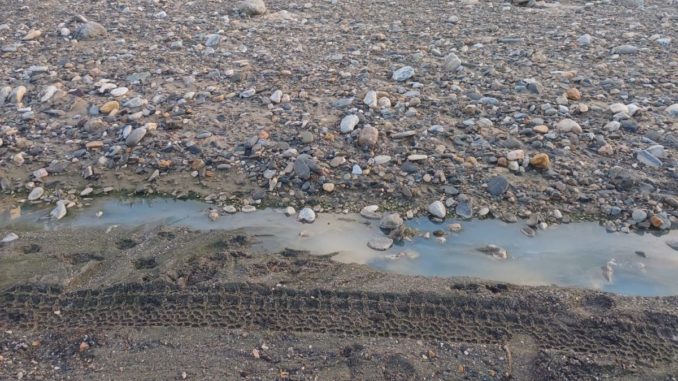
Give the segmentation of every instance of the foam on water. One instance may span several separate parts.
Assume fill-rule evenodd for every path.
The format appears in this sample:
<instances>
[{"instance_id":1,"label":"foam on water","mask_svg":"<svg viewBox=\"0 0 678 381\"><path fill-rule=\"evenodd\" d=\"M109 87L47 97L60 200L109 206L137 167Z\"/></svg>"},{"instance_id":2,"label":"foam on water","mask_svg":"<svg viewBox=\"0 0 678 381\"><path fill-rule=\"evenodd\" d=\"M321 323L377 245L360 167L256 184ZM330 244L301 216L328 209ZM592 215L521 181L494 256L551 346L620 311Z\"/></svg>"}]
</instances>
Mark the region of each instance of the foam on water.
<instances>
[{"instance_id":1,"label":"foam on water","mask_svg":"<svg viewBox=\"0 0 678 381\"><path fill-rule=\"evenodd\" d=\"M84 210L69 212L69 216L59 221L45 220L45 210L34 210L11 222L0 223L0 228L7 231L13 226L39 223L46 229L53 230L86 228L153 227L161 225L184 226L198 230L221 229L243 229L258 238L254 249L279 250L286 248L309 251L315 254L335 254L333 258L341 262L366 264L382 270L415 275L450 277L462 276L527 285L554 285L590 288L630 295L678 295L678 252L670 248L665 242L678 239L678 233L674 231L666 235L610 233L596 223L587 222L551 226L530 239L520 232L521 224L507 224L496 220L464 221L461 233L447 233L446 242L418 237L383 252L368 249L367 242L374 237L383 236L377 221L367 220L358 215L319 214L314 224L302 224L293 217L286 217L282 210L267 209L255 212L225 215L213 223L207 216L208 204L195 201L180 201L164 199L145 199L123 200L100 199ZM436 224L424 217L406 223L411 227L424 231L447 230L447 224ZM488 244L495 244L508 250L508 260L499 260L476 250ZM612 282L604 279L601 267L614 258ZM636 255L636 251L645 252L646 258ZM99 218L96 214L97 210L104 212ZM398 255L404 252L417 255Z\"/></svg>"}]
</instances>

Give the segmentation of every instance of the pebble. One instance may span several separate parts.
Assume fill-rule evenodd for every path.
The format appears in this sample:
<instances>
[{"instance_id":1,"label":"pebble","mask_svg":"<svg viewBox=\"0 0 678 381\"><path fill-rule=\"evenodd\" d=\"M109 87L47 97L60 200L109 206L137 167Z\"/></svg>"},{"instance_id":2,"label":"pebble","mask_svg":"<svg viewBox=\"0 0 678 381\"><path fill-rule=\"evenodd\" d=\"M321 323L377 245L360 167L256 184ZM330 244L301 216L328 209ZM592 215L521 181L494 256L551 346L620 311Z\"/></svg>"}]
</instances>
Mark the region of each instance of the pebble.
<instances>
[{"instance_id":1,"label":"pebble","mask_svg":"<svg viewBox=\"0 0 678 381\"><path fill-rule=\"evenodd\" d=\"M59 220L63 218L67 213L67 209L63 200L60 200L56 202L56 207L50 212L50 216L54 219Z\"/></svg>"},{"instance_id":2,"label":"pebble","mask_svg":"<svg viewBox=\"0 0 678 381\"><path fill-rule=\"evenodd\" d=\"M592 37L588 34L583 34L585 35L580 36L577 41L580 46L588 46L590 45L592 41Z\"/></svg>"},{"instance_id":3,"label":"pebble","mask_svg":"<svg viewBox=\"0 0 678 381\"><path fill-rule=\"evenodd\" d=\"M322 187L324 191L329 193L333 192L335 188L335 184L331 183L324 183L322 186Z\"/></svg>"},{"instance_id":4,"label":"pebble","mask_svg":"<svg viewBox=\"0 0 678 381\"><path fill-rule=\"evenodd\" d=\"M285 208L285 215L289 217L295 215L296 213L296 212L295 208L289 206Z\"/></svg>"},{"instance_id":5,"label":"pebble","mask_svg":"<svg viewBox=\"0 0 678 381\"><path fill-rule=\"evenodd\" d=\"M142 127L140 127L131 131L129 135L127 137L125 141L125 142L128 147L132 147L135 146L143 139L147 132L146 128Z\"/></svg>"},{"instance_id":6,"label":"pebble","mask_svg":"<svg viewBox=\"0 0 678 381\"><path fill-rule=\"evenodd\" d=\"M111 90L110 94L115 97L119 97L124 95L128 93L129 89L126 87L119 87L112 90Z\"/></svg>"},{"instance_id":7,"label":"pebble","mask_svg":"<svg viewBox=\"0 0 678 381\"><path fill-rule=\"evenodd\" d=\"M408 156L407 159L412 162L416 161L420 161L425 160L428 158L428 155L422 154L412 154Z\"/></svg>"},{"instance_id":8,"label":"pebble","mask_svg":"<svg viewBox=\"0 0 678 381\"><path fill-rule=\"evenodd\" d=\"M448 224L448 230L455 233L462 231L462 225L458 223Z\"/></svg>"},{"instance_id":9,"label":"pebble","mask_svg":"<svg viewBox=\"0 0 678 381\"><path fill-rule=\"evenodd\" d=\"M55 85L50 85L45 88L40 99L40 102L44 103L50 100L56 93L58 89Z\"/></svg>"},{"instance_id":10,"label":"pebble","mask_svg":"<svg viewBox=\"0 0 678 381\"><path fill-rule=\"evenodd\" d=\"M658 168L662 166L662 161L660 160L651 153L646 150L642 150L637 153L636 157L638 161L646 165L651 167Z\"/></svg>"},{"instance_id":11,"label":"pebble","mask_svg":"<svg viewBox=\"0 0 678 381\"><path fill-rule=\"evenodd\" d=\"M382 217L381 213L377 213L378 207L377 205L370 205L362 208L360 212L360 215L364 217L364 218L376 220L377 219L381 219Z\"/></svg>"},{"instance_id":12,"label":"pebble","mask_svg":"<svg viewBox=\"0 0 678 381\"><path fill-rule=\"evenodd\" d=\"M5 236L0 243L9 243L19 239L19 236L15 233L11 232L6 235Z\"/></svg>"},{"instance_id":13,"label":"pebble","mask_svg":"<svg viewBox=\"0 0 678 381\"><path fill-rule=\"evenodd\" d=\"M578 134L583 132L581 131L583 131L581 127L578 123L571 119L564 119L557 123L557 129L561 132L563 132L567 133L572 132Z\"/></svg>"},{"instance_id":14,"label":"pebble","mask_svg":"<svg viewBox=\"0 0 678 381\"><path fill-rule=\"evenodd\" d=\"M508 254L507 250L501 247L497 246L493 244L489 244L485 246L478 249L477 250L488 255L504 260L508 258Z\"/></svg>"},{"instance_id":15,"label":"pebble","mask_svg":"<svg viewBox=\"0 0 678 381\"><path fill-rule=\"evenodd\" d=\"M364 104L371 108L376 108L378 105L378 99L377 92L375 91L368 91L365 96L363 100Z\"/></svg>"},{"instance_id":16,"label":"pebble","mask_svg":"<svg viewBox=\"0 0 678 381\"><path fill-rule=\"evenodd\" d=\"M637 223L640 222L644 221L647 217L647 214L644 210L640 209L634 209L632 212L632 220Z\"/></svg>"},{"instance_id":17,"label":"pebble","mask_svg":"<svg viewBox=\"0 0 678 381\"><path fill-rule=\"evenodd\" d=\"M455 213L459 216L465 219L470 219L473 215L473 204L470 198L464 195L459 195L458 202L455 209Z\"/></svg>"},{"instance_id":18,"label":"pebble","mask_svg":"<svg viewBox=\"0 0 678 381\"><path fill-rule=\"evenodd\" d=\"M507 191L509 187L509 183L508 179L504 176L495 176L488 181L487 184L488 185L487 189L490 194L495 197L502 195Z\"/></svg>"},{"instance_id":19,"label":"pebble","mask_svg":"<svg viewBox=\"0 0 678 381\"><path fill-rule=\"evenodd\" d=\"M41 187L34 187L30 193L29 192L28 199L30 201L34 201L39 199L43 196L44 192L44 189Z\"/></svg>"},{"instance_id":20,"label":"pebble","mask_svg":"<svg viewBox=\"0 0 678 381\"><path fill-rule=\"evenodd\" d=\"M377 165L382 165L387 163L391 161L391 156L385 155L379 155L374 157L374 164Z\"/></svg>"},{"instance_id":21,"label":"pebble","mask_svg":"<svg viewBox=\"0 0 678 381\"><path fill-rule=\"evenodd\" d=\"M670 106L669 106L664 110L666 114L667 114L672 117L677 118L678 118L678 103L677 103Z\"/></svg>"},{"instance_id":22,"label":"pebble","mask_svg":"<svg viewBox=\"0 0 678 381\"><path fill-rule=\"evenodd\" d=\"M447 211L445 206L441 201L437 200L432 203L428 206L428 212L435 217L443 219L446 217Z\"/></svg>"},{"instance_id":23,"label":"pebble","mask_svg":"<svg viewBox=\"0 0 678 381\"><path fill-rule=\"evenodd\" d=\"M222 38L221 35L217 34L210 34L206 36L205 45L205 46L209 47L213 47L218 46L221 42Z\"/></svg>"},{"instance_id":24,"label":"pebble","mask_svg":"<svg viewBox=\"0 0 678 381\"><path fill-rule=\"evenodd\" d=\"M534 167L538 169L545 169L549 167L550 165L550 159L548 155L544 153L539 153L535 155L530 159L530 164Z\"/></svg>"},{"instance_id":25,"label":"pebble","mask_svg":"<svg viewBox=\"0 0 678 381\"><path fill-rule=\"evenodd\" d=\"M267 8L263 0L245 0L238 3L237 7L240 12L246 15L251 16L263 15L267 12Z\"/></svg>"},{"instance_id":26,"label":"pebble","mask_svg":"<svg viewBox=\"0 0 678 381\"><path fill-rule=\"evenodd\" d=\"M380 221L379 227L382 229L389 230L397 228L402 225L404 222L399 213L385 213Z\"/></svg>"},{"instance_id":27,"label":"pebble","mask_svg":"<svg viewBox=\"0 0 678 381\"><path fill-rule=\"evenodd\" d=\"M392 247L394 242L393 240L387 237L377 237L369 240L367 244L368 247L374 250L381 251L385 251Z\"/></svg>"},{"instance_id":28,"label":"pebble","mask_svg":"<svg viewBox=\"0 0 678 381\"><path fill-rule=\"evenodd\" d=\"M619 103L614 103L609 106L609 110L614 114L618 114L621 113L629 115L629 110L627 106L625 104Z\"/></svg>"},{"instance_id":29,"label":"pebble","mask_svg":"<svg viewBox=\"0 0 678 381\"><path fill-rule=\"evenodd\" d=\"M401 82L405 81L413 77L415 73L415 69L410 66L405 66L393 72L392 79L396 81Z\"/></svg>"},{"instance_id":30,"label":"pebble","mask_svg":"<svg viewBox=\"0 0 678 381\"><path fill-rule=\"evenodd\" d=\"M450 53L445 57L444 61L444 65L443 66L446 71L456 71L462 64L462 62L455 53Z\"/></svg>"},{"instance_id":31,"label":"pebble","mask_svg":"<svg viewBox=\"0 0 678 381\"><path fill-rule=\"evenodd\" d=\"M540 125L533 127L533 129L536 132L540 134L545 134L549 132L549 130L547 126L545 125Z\"/></svg>"},{"instance_id":32,"label":"pebble","mask_svg":"<svg viewBox=\"0 0 678 381\"><path fill-rule=\"evenodd\" d=\"M508 152L507 157L508 160L515 161L521 161L524 159L525 155L524 151L522 150L515 150Z\"/></svg>"},{"instance_id":33,"label":"pebble","mask_svg":"<svg viewBox=\"0 0 678 381\"><path fill-rule=\"evenodd\" d=\"M270 100L274 103L279 104L282 100L282 98L283 94L281 90L275 90L272 94L270 98Z\"/></svg>"},{"instance_id":34,"label":"pebble","mask_svg":"<svg viewBox=\"0 0 678 381\"><path fill-rule=\"evenodd\" d=\"M299 213L298 217L297 217L299 221L307 223L313 223L316 219L316 213L311 208L307 207L304 207Z\"/></svg>"},{"instance_id":35,"label":"pebble","mask_svg":"<svg viewBox=\"0 0 678 381\"><path fill-rule=\"evenodd\" d=\"M359 120L358 116L354 115L347 115L341 120L340 127L340 131L345 134L348 133L352 132L359 122Z\"/></svg>"},{"instance_id":36,"label":"pebble","mask_svg":"<svg viewBox=\"0 0 678 381\"><path fill-rule=\"evenodd\" d=\"M242 212L245 213L252 213L256 211L257 210L255 206L253 205L244 205L241 209Z\"/></svg>"},{"instance_id":37,"label":"pebble","mask_svg":"<svg viewBox=\"0 0 678 381\"><path fill-rule=\"evenodd\" d=\"M536 231L530 227L529 226L525 226L521 228L521 233L528 237L532 238L536 236Z\"/></svg>"},{"instance_id":38,"label":"pebble","mask_svg":"<svg viewBox=\"0 0 678 381\"><path fill-rule=\"evenodd\" d=\"M30 30L22 39L22 40L27 41L35 40L36 39L41 36L42 36L42 31L40 30Z\"/></svg>"},{"instance_id":39,"label":"pebble","mask_svg":"<svg viewBox=\"0 0 678 381\"><path fill-rule=\"evenodd\" d=\"M107 31L104 26L96 22L88 21L78 27L75 32L74 37L77 40L84 40L97 39L106 35Z\"/></svg>"},{"instance_id":40,"label":"pebble","mask_svg":"<svg viewBox=\"0 0 678 381\"><path fill-rule=\"evenodd\" d=\"M367 125L368 126L364 126L360 132L358 140L358 144L362 146L372 147L376 145L378 140L379 135L379 131L375 127Z\"/></svg>"},{"instance_id":41,"label":"pebble","mask_svg":"<svg viewBox=\"0 0 678 381\"><path fill-rule=\"evenodd\" d=\"M636 46L625 44L626 45L621 45L616 47L612 49L612 53L615 54L636 54L639 50Z\"/></svg>"}]
</instances>

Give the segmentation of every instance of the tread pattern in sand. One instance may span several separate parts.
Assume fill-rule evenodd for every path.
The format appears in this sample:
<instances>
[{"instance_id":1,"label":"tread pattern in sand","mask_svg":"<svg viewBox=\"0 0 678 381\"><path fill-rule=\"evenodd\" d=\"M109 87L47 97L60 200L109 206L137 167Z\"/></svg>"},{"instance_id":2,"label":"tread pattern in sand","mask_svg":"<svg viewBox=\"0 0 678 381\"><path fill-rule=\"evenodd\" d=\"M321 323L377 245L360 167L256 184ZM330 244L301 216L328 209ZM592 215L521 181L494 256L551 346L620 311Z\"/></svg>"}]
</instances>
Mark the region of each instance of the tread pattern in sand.
<instances>
[{"instance_id":1,"label":"tread pattern in sand","mask_svg":"<svg viewBox=\"0 0 678 381\"><path fill-rule=\"evenodd\" d=\"M541 349L560 351L574 351L579 353L664 363L678 362L678 341L674 335L678 330L678 315L649 313L641 320L622 314L603 314L585 317L572 313L559 302L546 300L538 302L506 297L486 297L470 294L443 296L426 293L407 294L333 291L326 290L298 291L287 289L272 289L259 285L237 283L208 287L191 287L183 290L168 284L150 283L119 285L105 289L64 292L60 287L32 285L17 286L0 293L0 328L49 329L57 328L127 326L178 326L308 332L355 336L403 337L439 341L502 344L510 341L513 335L526 333L533 336Z\"/></svg>"}]
</instances>

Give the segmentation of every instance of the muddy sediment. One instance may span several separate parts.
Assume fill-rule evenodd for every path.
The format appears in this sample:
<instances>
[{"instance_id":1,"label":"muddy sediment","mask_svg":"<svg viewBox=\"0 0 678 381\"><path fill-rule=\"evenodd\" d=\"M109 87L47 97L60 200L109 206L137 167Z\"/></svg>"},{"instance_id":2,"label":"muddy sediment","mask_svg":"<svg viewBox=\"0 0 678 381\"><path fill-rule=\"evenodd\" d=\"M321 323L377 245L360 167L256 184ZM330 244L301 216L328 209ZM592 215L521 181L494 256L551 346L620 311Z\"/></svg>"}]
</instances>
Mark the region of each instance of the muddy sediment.
<instances>
[{"instance_id":1,"label":"muddy sediment","mask_svg":"<svg viewBox=\"0 0 678 381\"><path fill-rule=\"evenodd\" d=\"M43 255L48 262L56 251L69 269L61 273L43 269L43 275L32 273L32 281L15 280L0 291L0 326L5 333L0 345L4 362L0 363L0 371L14 377L28 358L40 363L61 362L69 366L55 378L87 374L90 365L104 369L116 361L124 361L129 376L145 367L122 358L125 350L109 358L101 354L112 350L118 333L126 332L142 343L159 331L194 332L206 342L214 342L203 336L208 332L220 332L234 340L232 347L248 342L250 334L271 337L266 350L252 343L260 358L250 355L238 361L241 365L263 361L261 355L277 356L292 343L322 341L338 355L356 344L359 352L373 352L371 360L382 371L373 379L474 379L473 364L484 363L482 373L486 379L502 379L520 374L529 379L587 379L592 376L671 379L678 356L676 297L650 298L622 297L600 292L552 287L525 287L460 278L451 279L414 277L377 272L362 265L351 265L293 250L273 254L251 250L253 238L237 232L196 232L178 228L158 228L151 231L123 231L108 233L110 245L85 254L80 246L68 247L62 244L13 257ZM286 364L283 369L291 379L310 379L322 373L333 379L345 379L334 365L319 361L305 371ZM436 353L457 348L457 356L422 359L417 350L403 345L408 342ZM389 356L404 356L407 370L403 378L390 378L387 372L399 369ZM30 346L30 337L39 338L40 346L61 347L61 356L48 355ZM191 355L178 348L165 348L168 368L172 358L187 360ZM62 243L79 234L83 242L102 233L63 232ZM36 232L33 238L39 248L54 233ZM277 368L255 372L251 377L279 377ZM153 356L154 349L139 349L138 357ZM73 349L80 341L88 343L88 350ZM419 373L433 364L440 368L429 373ZM291 363L303 363L303 356L290 358ZM343 359L349 368L357 365L348 357ZM506 351L516 353L509 364ZM26 341L27 349L16 345ZM52 279L50 285L39 280Z\"/></svg>"}]
</instances>

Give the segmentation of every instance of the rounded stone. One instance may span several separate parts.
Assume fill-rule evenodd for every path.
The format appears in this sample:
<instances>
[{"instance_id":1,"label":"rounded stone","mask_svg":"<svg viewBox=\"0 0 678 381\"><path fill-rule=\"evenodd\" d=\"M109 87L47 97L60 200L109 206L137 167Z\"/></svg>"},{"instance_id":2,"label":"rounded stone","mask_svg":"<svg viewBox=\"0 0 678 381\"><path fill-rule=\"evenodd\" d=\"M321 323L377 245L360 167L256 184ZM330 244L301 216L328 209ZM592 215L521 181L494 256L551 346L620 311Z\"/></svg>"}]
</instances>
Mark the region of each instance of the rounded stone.
<instances>
[{"instance_id":1,"label":"rounded stone","mask_svg":"<svg viewBox=\"0 0 678 381\"><path fill-rule=\"evenodd\" d=\"M387 213L383 215L380 221L380 228L389 230L397 228L405 223L401 217L400 217L399 213Z\"/></svg>"},{"instance_id":2,"label":"rounded stone","mask_svg":"<svg viewBox=\"0 0 678 381\"><path fill-rule=\"evenodd\" d=\"M39 199L43 196L44 192L44 189L41 187L36 187L35 186L28 196L28 200L30 201L34 201Z\"/></svg>"},{"instance_id":3,"label":"rounded stone","mask_svg":"<svg viewBox=\"0 0 678 381\"><path fill-rule=\"evenodd\" d=\"M499 196L503 194L508 190L509 186L509 182L507 178L503 176L495 176L488 181L487 185L488 185L487 189L489 193L493 196Z\"/></svg>"},{"instance_id":4,"label":"rounded stone","mask_svg":"<svg viewBox=\"0 0 678 381\"><path fill-rule=\"evenodd\" d=\"M441 201L437 200L432 203L428 206L428 212L432 215L434 216L442 219L446 217L447 211L445 206Z\"/></svg>"},{"instance_id":5,"label":"rounded stone","mask_svg":"<svg viewBox=\"0 0 678 381\"><path fill-rule=\"evenodd\" d=\"M299 213L298 218L299 221L307 223L313 223L316 219L316 215L312 208L307 207L302 209Z\"/></svg>"},{"instance_id":6,"label":"rounded stone","mask_svg":"<svg viewBox=\"0 0 678 381\"><path fill-rule=\"evenodd\" d=\"M550 165L550 159L548 155L544 153L538 153L530 160L530 164L534 167L538 169L545 169L549 167Z\"/></svg>"}]
</instances>

